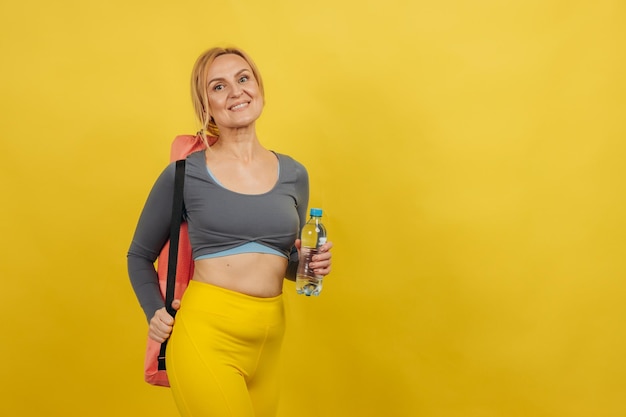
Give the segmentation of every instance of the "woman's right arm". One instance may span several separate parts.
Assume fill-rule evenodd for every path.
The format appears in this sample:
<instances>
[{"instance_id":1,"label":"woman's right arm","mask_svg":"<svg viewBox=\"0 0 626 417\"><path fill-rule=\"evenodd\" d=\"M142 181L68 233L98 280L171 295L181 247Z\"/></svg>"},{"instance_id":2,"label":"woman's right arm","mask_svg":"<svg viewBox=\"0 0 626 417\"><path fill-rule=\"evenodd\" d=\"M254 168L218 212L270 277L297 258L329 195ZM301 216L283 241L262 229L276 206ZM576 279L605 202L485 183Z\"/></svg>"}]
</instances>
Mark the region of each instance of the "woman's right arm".
<instances>
[{"instance_id":1,"label":"woman's right arm","mask_svg":"<svg viewBox=\"0 0 626 417\"><path fill-rule=\"evenodd\" d=\"M155 183L148 197L141 214L127 255L128 269L131 284L148 321L154 316L156 311L164 307L164 301L160 291L157 273L154 264L169 237L169 233L172 211L172 204L174 189L174 182L175 164L170 164L162 173Z\"/></svg>"}]
</instances>

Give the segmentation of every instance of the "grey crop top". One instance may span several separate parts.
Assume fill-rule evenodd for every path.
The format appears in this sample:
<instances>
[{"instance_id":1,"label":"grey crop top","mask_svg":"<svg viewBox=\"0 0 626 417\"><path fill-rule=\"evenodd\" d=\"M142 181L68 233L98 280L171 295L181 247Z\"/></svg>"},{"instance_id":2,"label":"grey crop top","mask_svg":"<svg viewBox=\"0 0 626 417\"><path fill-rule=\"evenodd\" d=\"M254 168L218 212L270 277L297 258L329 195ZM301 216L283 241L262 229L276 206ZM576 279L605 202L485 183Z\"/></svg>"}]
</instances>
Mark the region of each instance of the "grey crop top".
<instances>
[{"instance_id":1,"label":"grey crop top","mask_svg":"<svg viewBox=\"0 0 626 417\"><path fill-rule=\"evenodd\" d=\"M259 244L267 248L270 252L283 254L289 261L285 277L294 280L297 263L297 252L293 245L306 220L309 192L308 174L303 165L286 155L276 154L279 162L279 170L277 182L271 190L262 194L242 194L228 190L215 181L208 172L203 150L188 156L185 171L184 205L193 258L208 257L219 252L231 250L250 243ZM128 254L128 271L133 288L148 320L164 305L154 264L163 246L169 237L169 228L171 217L175 167L173 162L159 176L149 195L140 217Z\"/></svg>"}]
</instances>

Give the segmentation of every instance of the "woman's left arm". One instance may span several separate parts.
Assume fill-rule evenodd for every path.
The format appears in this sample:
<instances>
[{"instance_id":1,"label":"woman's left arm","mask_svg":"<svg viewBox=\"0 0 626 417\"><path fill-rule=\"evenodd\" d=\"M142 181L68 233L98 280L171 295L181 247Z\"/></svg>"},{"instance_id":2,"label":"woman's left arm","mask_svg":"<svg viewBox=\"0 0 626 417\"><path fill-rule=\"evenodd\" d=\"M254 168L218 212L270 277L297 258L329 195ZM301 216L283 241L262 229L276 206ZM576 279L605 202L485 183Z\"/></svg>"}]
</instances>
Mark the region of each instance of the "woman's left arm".
<instances>
[{"instance_id":1,"label":"woman's left arm","mask_svg":"<svg viewBox=\"0 0 626 417\"><path fill-rule=\"evenodd\" d=\"M299 234L307 219L307 209L309 201L309 182L308 173L305 167L301 164L294 161L297 181L295 186L298 216L300 220ZM328 241L319 248L319 253L314 256L310 265L314 270L317 275L328 275L331 270L331 258L332 256L330 251L333 246L332 242ZM285 277L289 280L295 281L298 264L298 257L301 246L301 239L296 239L294 246L291 251Z\"/></svg>"}]
</instances>

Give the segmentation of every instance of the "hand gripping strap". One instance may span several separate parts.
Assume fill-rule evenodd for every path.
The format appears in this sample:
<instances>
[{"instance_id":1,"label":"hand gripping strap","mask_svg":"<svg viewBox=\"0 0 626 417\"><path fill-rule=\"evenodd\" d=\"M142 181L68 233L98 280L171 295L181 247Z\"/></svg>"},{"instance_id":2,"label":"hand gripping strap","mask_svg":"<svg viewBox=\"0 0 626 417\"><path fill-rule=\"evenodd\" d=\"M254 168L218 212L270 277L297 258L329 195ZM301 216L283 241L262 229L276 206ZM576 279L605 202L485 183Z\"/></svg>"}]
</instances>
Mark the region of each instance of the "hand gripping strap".
<instances>
[{"instance_id":1,"label":"hand gripping strap","mask_svg":"<svg viewBox=\"0 0 626 417\"><path fill-rule=\"evenodd\" d=\"M171 224L170 227L170 240L167 275L167 282L165 300L165 306L168 313L174 318L177 312L172 306L175 290L180 230L183 214L184 201L183 200L185 166L185 159L176 161L175 184ZM158 370L166 370L165 359L165 355L168 338L161 345L158 361Z\"/></svg>"}]
</instances>

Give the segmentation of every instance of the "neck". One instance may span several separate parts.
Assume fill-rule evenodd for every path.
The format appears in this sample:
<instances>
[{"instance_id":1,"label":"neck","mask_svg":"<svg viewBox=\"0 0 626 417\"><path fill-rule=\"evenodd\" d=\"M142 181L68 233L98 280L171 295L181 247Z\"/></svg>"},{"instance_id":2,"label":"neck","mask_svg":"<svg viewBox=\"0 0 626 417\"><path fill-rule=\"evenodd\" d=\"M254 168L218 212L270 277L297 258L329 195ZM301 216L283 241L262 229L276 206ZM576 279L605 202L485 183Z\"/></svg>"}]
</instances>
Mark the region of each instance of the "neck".
<instances>
[{"instance_id":1,"label":"neck","mask_svg":"<svg viewBox=\"0 0 626 417\"><path fill-rule=\"evenodd\" d=\"M230 158L242 160L251 160L265 149L259 141L254 130L232 129L224 132L220 131L220 136L218 141L211 147L211 151L214 151L216 155L222 155Z\"/></svg>"}]
</instances>

